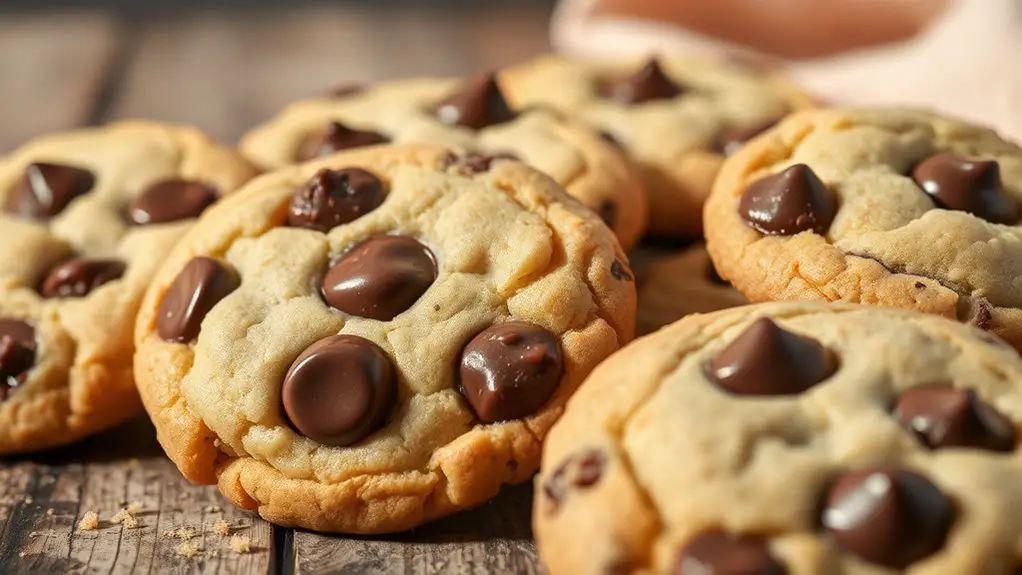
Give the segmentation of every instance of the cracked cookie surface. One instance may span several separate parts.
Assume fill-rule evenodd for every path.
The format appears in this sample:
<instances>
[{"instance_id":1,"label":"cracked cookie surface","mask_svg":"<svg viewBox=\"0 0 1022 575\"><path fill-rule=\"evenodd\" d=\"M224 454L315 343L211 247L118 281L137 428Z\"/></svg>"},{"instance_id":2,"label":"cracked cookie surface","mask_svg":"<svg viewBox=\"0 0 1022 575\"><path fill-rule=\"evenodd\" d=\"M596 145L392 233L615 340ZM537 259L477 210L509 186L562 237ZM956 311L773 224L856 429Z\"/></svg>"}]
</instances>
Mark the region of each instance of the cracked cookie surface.
<instances>
[{"instance_id":1,"label":"cracked cookie surface","mask_svg":"<svg viewBox=\"0 0 1022 575\"><path fill-rule=\"evenodd\" d=\"M1012 510L1022 504L1018 432L1022 419L1022 360L1010 346L979 329L931 315L843 303L781 302L742 307L685 319L630 344L598 367L569 402L565 412L548 437L536 490L534 525L541 556L551 574L653 573L699 575L707 573L826 574L997 575L1015 573L1022 562L1022 522Z\"/></svg>"},{"instance_id":2,"label":"cracked cookie surface","mask_svg":"<svg viewBox=\"0 0 1022 575\"><path fill-rule=\"evenodd\" d=\"M812 100L780 77L747 64L708 59L667 59L642 61L596 62L565 59L557 56L545 56L503 71L500 78L512 103L518 106L549 105L607 132L631 154L642 171L649 200L649 234L665 236L699 236L702 228L701 209L724 157L741 147L742 143L792 111L812 106Z\"/></svg>"},{"instance_id":3,"label":"cracked cookie surface","mask_svg":"<svg viewBox=\"0 0 1022 575\"><path fill-rule=\"evenodd\" d=\"M792 299L838 300L905 308L965 320L999 335L1017 347L1022 345L1022 232L1018 205L1022 200L1022 149L989 130L921 111L892 109L854 110L833 109L798 113L754 141L726 163L705 210L707 245L720 273L752 301Z\"/></svg>"},{"instance_id":4,"label":"cracked cookie surface","mask_svg":"<svg viewBox=\"0 0 1022 575\"><path fill-rule=\"evenodd\" d=\"M262 167L277 168L340 150L385 143L441 145L459 151L480 153L479 162L487 162L491 156L518 158L549 175L603 219L611 227L627 250L645 230L647 216L646 197L639 172L618 148L593 129L546 108L512 109L506 102L496 81L489 76L470 81L436 78L400 80L293 103L274 118L245 135L240 145L242 152Z\"/></svg>"},{"instance_id":5,"label":"cracked cookie surface","mask_svg":"<svg viewBox=\"0 0 1022 575\"><path fill-rule=\"evenodd\" d=\"M209 212L181 243L158 274L142 306L136 332L136 374L144 402L166 451L186 476L196 482L217 483L226 497L276 523L325 531L370 533L400 531L494 497L502 484L527 480L538 466L541 441L566 400L594 366L632 337L636 298L627 261L610 230L550 178L517 161L500 161L479 172L443 147L397 146L354 150L264 175Z\"/></svg>"},{"instance_id":6,"label":"cracked cookie surface","mask_svg":"<svg viewBox=\"0 0 1022 575\"><path fill-rule=\"evenodd\" d=\"M148 282L165 255L203 209L223 194L228 194L256 173L251 166L232 150L216 145L195 129L148 123L122 123L99 128L60 133L39 138L0 159L0 399L0 453L31 451L66 444L138 414L141 407L132 377L132 336L135 316Z\"/></svg>"},{"instance_id":7,"label":"cracked cookie surface","mask_svg":"<svg viewBox=\"0 0 1022 575\"><path fill-rule=\"evenodd\" d=\"M632 267L635 272L637 295L637 320L636 331L638 335L649 334L690 314L712 312L749 303L746 299L718 275L703 245L694 245L676 254L664 255L653 253L632 256Z\"/></svg>"}]
</instances>

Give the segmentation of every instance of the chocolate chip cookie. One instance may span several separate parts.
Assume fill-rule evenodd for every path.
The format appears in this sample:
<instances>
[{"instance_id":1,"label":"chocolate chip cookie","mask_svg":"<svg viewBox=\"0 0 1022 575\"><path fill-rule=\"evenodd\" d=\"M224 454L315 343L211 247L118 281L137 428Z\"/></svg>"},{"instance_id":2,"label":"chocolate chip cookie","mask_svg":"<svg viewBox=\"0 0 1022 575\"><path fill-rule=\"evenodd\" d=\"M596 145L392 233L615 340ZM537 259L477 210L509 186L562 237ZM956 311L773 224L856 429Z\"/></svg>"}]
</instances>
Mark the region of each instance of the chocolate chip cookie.
<instances>
[{"instance_id":1,"label":"chocolate chip cookie","mask_svg":"<svg viewBox=\"0 0 1022 575\"><path fill-rule=\"evenodd\" d=\"M746 299L718 275L703 246L695 245L679 253L667 255L650 253L643 257L633 253L632 262L636 278L637 298L637 333L641 335L651 333L690 314L712 312L749 303Z\"/></svg>"},{"instance_id":2,"label":"chocolate chip cookie","mask_svg":"<svg viewBox=\"0 0 1022 575\"><path fill-rule=\"evenodd\" d=\"M622 573L807 575L905 573L944 575L1017 573L1022 566L1022 522L1014 511L1022 504L1022 460L1018 443L1022 414L1022 358L1003 341L979 329L927 314L842 303L776 302L688 317L621 350L592 373L548 437L536 493L534 523L540 554L552 575Z\"/></svg>"},{"instance_id":3,"label":"chocolate chip cookie","mask_svg":"<svg viewBox=\"0 0 1022 575\"><path fill-rule=\"evenodd\" d=\"M133 324L144 290L163 257L203 210L250 178L255 170L235 152L218 146L194 129L146 123L128 123L45 136L0 159L0 453L31 451L69 443L140 413L141 407L132 377Z\"/></svg>"},{"instance_id":4,"label":"chocolate chip cookie","mask_svg":"<svg viewBox=\"0 0 1022 575\"><path fill-rule=\"evenodd\" d=\"M1022 234L1018 204L1022 197L1022 149L998 137L995 132L922 111L839 109L801 112L762 136L727 162L705 211L708 249L722 275L753 301L789 299L840 300L904 308L956 318L994 332L1017 347L1022 346Z\"/></svg>"},{"instance_id":5,"label":"chocolate chip cookie","mask_svg":"<svg viewBox=\"0 0 1022 575\"><path fill-rule=\"evenodd\" d=\"M342 150L391 142L436 144L472 154L465 160L484 167L489 163L509 158L521 159L551 176L596 213L613 229L626 249L635 243L645 228L647 215L646 199L639 172L615 144L588 127L546 108L514 109L508 104L492 74L470 81L430 78L394 81L356 90L345 87L328 96L294 103L269 122L251 131L242 141L240 149L258 164L274 169Z\"/></svg>"},{"instance_id":6,"label":"chocolate chip cookie","mask_svg":"<svg viewBox=\"0 0 1022 575\"><path fill-rule=\"evenodd\" d=\"M502 484L527 480L538 466L541 442L566 400L594 366L632 337L636 301L632 276L615 237L592 212L567 195L552 179L518 161L506 160L485 165L441 147L418 145L358 149L264 175L208 212L162 267L143 302L136 333L136 375L144 402L157 427L162 445L184 474L195 482L215 483L230 500L276 523L325 531L366 533L400 531L494 497Z\"/></svg>"},{"instance_id":7,"label":"chocolate chip cookie","mask_svg":"<svg viewBox=\"0 0 1022 575\"><path fill-rule=\"evenodd\" d=\"M541 104L555 107L606 132L632 154L643 173L650 204L649 233L664 236L698 236L702 228L701 209L723 159L741 147L744 142L794 110L811 106L812 100L776 75L744 63L702 59L649 59L645 61L589 62L547 56L505 71L500 77L511 102L518 106Z\"/></svg>"}]
</instances>

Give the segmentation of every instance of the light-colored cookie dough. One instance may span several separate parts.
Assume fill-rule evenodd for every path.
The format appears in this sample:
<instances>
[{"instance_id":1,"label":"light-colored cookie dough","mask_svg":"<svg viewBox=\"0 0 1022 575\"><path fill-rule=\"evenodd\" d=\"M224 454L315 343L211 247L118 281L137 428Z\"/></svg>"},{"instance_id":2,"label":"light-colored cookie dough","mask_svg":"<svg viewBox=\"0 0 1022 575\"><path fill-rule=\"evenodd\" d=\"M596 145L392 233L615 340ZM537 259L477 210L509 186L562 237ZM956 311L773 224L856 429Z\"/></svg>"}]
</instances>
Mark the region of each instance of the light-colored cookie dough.
<instances>
[{"instance_id":1,"label":"light-colored cookie dough","mask_svg":"<svg viewBox=\"0 0 1022 575\"><path fill-rule=\"evenodd\" d=\"M1022 346L1022 233L1017 203L1022 202L1022 149L998 137L995 132L922 111L899 109L836 109L801 112L757 139L726 163L705 210L707 245L720 273L751 300L840 300L905 308L972 322L1018 346ZM761 209L755 228L743 214L743 196L754 183L762 201L772 202L774 212ZM762 178L783 173L772 192ZM962 165L948 153L970 162ZM926 184L936 195L923 191Z\"/></svg>"},{"instance_id":2,"label":"light-colored cookie dough","mask_svg":"<svg viewBox=\"0 0 1022 575\"><path fill-rule=\"evenodd\" d=\"M632 254L632 265L636 278L637 300L637 320L636 331L638 335L649 334L690 314L712 312L749 303L746 299L718 276L703 246L695 245L679 253L667 255L650 253L639 256Z\"/></svg>"},{"instance_id":3,"label":"light-colored cookie dough","mask_svg":"<svg viewBox=\"0 0 1022 575\"><path fill-rule=\"evenodd\" d=\"M1022 418L1022 360L1008 344L980 330L932 315L866 306L809 302L776 302L689 317L629 345L599 366L572 399L545 443L541 476L537 479L534 526L541 556L551 575L753 573L775 575L963 575L1011 575L1022 565L1022 516L1014 512L1022 503L1022 467L1017 440Z\"/></svg>"},{"instance_id":4,"label":"light-colored cookie dough","mask_svg":"<svg viewBox=\"0 0 1022 575\"><path fill-rule=\"evenodd\" d=\"M233 151L215 144L195 129L150 123L122 123L105 127L54 134L37 139L0 159L0 382L4 399L0 403L0 453L24 452L66 444L140 413L141 407L132 377L133 327L139 303L151 277L176 240L193 223L188 210L200 211L219 195L231 192L255 174L254 168Z\"/></svg>"},{"instance_id":5,"label":"light-colored cookie dough","mask_svg":"<svg viewBox=\"0 0 1022 575\"><path fill-rule=\"evenodd\" d=\"M551 109L535 108L510 111L515 117L492 117L476 123L489 125L467 126L445 120L437 105L463 90L468 96L461 103L466 107L478 106L484 116L486 106L503 102L499 87L488 78L465 82L455 79L419 78L387 82L334 97L322 97L293 103L271 120L253 130L242 139L240 148L252 161L269 168L278 168L304 160L320 150L324 133L333 121L358 133L345 132L332 138L347 149L384 142L437 144L459 151L469 151L492 155L509 153L551 176L571 194L600 215L615 232L626 249L636 242L646 227L647 203L639 171L615 144L584 124L569 119ZM496 99L497 103L485 102L486 98Z\"/></svg>"},{"instance_id":6,"label":"light-colored cookie dough","mask_svg":"<svg viewBox=\"0 0 1022 575\"><path fill-rule=\"evenodd\" d=\"M607 61L570 60L557 56L545 56L504 71L500 76L509 99L515 106L549 105L611 134L632 155L642 171L650 203L649 234L667 236L698 236L702 228L701 210L724 156L758 131L794 110L813 106L811 99L779 76L744 63L694 58L658 59L658 75L650 72L649 60ZM633 93L639 101L629 102L616 99L613 92L623 90L626 100ZM631 77L637 81L634 85L611 85ZM671 96L671 83L678 93ZM663 97L656 97L658 87ZM658 77L670 84L654 80Z\"/></svg>"},{"instance_id":7,"label":"light-colored cookie dough","mask_svg":"<svg viewBox=\"0 0 1022 575\"><path fill-rule=\"evenodd\" d=\"M487 171L471 171L445 148L418 145L358 149L264 175L206 214L166 261L147 294L137 323L135 370L143 400L168 454L191 481L217 484L229 499L277 524L329 531L366 533L399 531L488 500L506 483L526 481L538 467L541 442L569 397L595 365L632 338L635 308L634 285L622 251L610 230L548 177L518 161L494 161ZM396 385L303 396L301 375L315 372L313 359L325 349L364 358L358 371L375 385L394 376ZM487 353L502 346L522 350L521 377L502 377L495 366L489 392L465 377L494 366ZM195 285L224 287L201 291L197 298L208 313L183 320L175 301L187 300ZM532 323L532 336L505 333L480 344L477 333L509 326L511 321ZM555 363L564 370L546 381L547 391L537 395L534 374ZM320 378L324 386L355 386L359 378ZM434 275L416 259L426 248L434 255ZM479 394L471 404L457 389L460 385ZM379 290L387 276L411 278ZM345 422L356 403L362 419ZM545 333L550 346L533 345ZM330 194L329 182L345 184Z\"/></svg>"}]
</instances>

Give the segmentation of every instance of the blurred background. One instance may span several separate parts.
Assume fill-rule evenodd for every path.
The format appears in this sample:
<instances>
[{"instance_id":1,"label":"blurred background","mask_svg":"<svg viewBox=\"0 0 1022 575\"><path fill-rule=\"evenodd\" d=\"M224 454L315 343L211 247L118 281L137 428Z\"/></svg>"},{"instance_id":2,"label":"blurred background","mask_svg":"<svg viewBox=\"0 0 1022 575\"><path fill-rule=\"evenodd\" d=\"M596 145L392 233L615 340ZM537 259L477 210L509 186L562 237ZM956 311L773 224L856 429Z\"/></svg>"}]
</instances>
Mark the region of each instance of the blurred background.
<instances>
[{"instance_id":1,"label":"blurred background","mask_svg":"<svg viewBox=\"0 0 1022 575\"><path fill-rule=\"evenodd\" d=\"M549 49L548 30L554 0L357 0L330 2L279 0L0 0L0 154L39 133L126 118L149 118L197 125L224 142L233 142L250 127L270 117L290 100L319 93L340 83L365 82L410 75L470 75L525 59Z\"/></svg>"}]
</instances>

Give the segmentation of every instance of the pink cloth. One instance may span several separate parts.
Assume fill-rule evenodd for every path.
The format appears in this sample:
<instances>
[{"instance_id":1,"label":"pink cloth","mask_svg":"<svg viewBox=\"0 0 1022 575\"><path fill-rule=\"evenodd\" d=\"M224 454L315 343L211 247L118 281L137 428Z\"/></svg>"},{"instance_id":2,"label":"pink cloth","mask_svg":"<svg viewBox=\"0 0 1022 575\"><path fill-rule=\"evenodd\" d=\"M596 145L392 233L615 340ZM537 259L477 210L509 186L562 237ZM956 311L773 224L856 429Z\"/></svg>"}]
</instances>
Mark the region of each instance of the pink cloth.
<instances>
[{"instance_id":1,"label":"pink cloth","mask_svg":"<svg viewBox=\"0 0 1022 575\"><path fill-rule=\"evenodd\" d=\"M953 0L948 8L919 34L905 42L815 59L779 63L796 82L826 101L852 105L904 105L928 107L993 127L1006 136L1022 143L1022 0ZM623 18L594 17L590 13L597 0L563 0L555 14L552 26L552 40L556 49L578 57L609 57L644 53L677 54L697 52L756 55L750 50L665 23Z\"/></svg>"}]
</instances>

